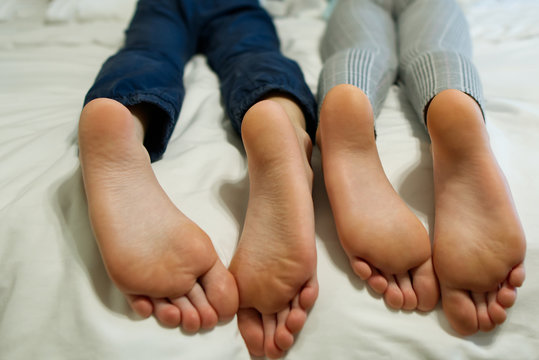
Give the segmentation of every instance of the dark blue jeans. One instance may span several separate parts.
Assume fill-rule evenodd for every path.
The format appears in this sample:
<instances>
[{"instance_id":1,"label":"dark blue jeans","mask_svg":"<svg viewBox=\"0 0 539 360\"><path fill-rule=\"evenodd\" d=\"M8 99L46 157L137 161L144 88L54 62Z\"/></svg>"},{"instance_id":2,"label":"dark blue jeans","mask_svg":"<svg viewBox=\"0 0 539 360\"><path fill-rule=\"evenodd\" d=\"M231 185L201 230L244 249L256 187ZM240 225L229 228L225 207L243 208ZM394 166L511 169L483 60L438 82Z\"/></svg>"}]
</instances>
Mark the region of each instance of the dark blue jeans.
<instances>
[{"instance_id":1,"label":"dark blue jeans","mask_svg":"<svg viewBox=\"0 0 539 360\"><path fill-rule=\"evenodd\" d=\"M316 103L297 63L283 56L280 51L280 45L272 20L256 0L139 0L135 14L126 32L125 45L105 62L86 98L84 104L96 98L111 98L127 106L146 103L152 110L144 143L153 161L159 159L164 152L178 118L185 92L183 84L183 69L191 57L198 53L206 55L209 65L219 77L223 103L236 131L240 132L243 116L250 107L269 93L283 93L295 100L302 110L306 118L308 132L313 138L316 130Z\"/></svg>"}]
</instances>

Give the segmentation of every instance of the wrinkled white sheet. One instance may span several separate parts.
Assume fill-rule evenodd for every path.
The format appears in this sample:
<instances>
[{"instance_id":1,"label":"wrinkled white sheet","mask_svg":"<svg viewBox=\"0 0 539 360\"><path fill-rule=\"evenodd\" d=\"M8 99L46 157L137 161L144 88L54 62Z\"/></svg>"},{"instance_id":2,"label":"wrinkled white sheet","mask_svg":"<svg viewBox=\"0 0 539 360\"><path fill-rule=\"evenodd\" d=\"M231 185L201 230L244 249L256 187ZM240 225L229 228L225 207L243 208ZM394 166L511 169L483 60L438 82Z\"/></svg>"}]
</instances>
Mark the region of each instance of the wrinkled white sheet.
<instances>
[{"instance_id":1,"label":"wrinkled white sheet","mask_svg":"<svg viewBox=\"0 0 539 360\"><path fill-rule=\"evenodd\" d=\"M84 17L81 7L91 1L64 2L66 18L52 18L61 1L20 0L0 3L0 83L0 359L249 359L234 320L202 334L186 335L181 330L162 328L154 319L140 320L132 314L119 291L108 280L90 228L77 154L76 131L82 100L102 62L120 45L127 17L101 16L94 5L94 15ZM475 42L475 61L482 77L485 93L485 108L492 145L509 182L528 239L527 278L506 323L495 331L462 339L451 330L439 307L429 314L390 311L352 272L338 242L321 175L319 152L314 152L316 226L320 296L287 359L535 359L539 353L539 209L539 140L539 15L536 0L463 1ZM248 193L245 156L241 143L223 114L219 99L218 82L202 57L195 57L184 72L187 91L180 119L164 158L153 166L160 182L174 202L210 235L222 260L229 264L243 219ZM377 123L379 152L392 184L429 230L433 230L432 165L427 137L396 87L391 90ZM321 65L316 47L324 26L320 16L323 6L304 0L276 20L285 53L299 62L313 91ZM107 1L111 7L121 5L124 0Z\"/></svg>"}]
</instances>

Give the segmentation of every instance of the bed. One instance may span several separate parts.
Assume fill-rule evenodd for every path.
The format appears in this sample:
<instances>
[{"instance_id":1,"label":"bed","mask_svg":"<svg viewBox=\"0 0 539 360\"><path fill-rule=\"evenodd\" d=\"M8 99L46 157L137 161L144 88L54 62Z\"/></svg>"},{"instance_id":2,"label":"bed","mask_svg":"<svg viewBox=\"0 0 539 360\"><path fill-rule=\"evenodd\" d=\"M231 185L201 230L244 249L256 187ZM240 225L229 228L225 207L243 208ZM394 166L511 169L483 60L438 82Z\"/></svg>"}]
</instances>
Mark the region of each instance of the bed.
<instances>
[{"instance_id":1,"label":"bed","mask_svg":"<svg viewBox=\"0 0 539 360\"><path fill-rule=\"evenodd\" d=\"M217 326L214 330L193 335L160 326L153 317L143 320L136 316L107 276L89 224L79 162L76 135L78 117L85 94L103 61L121 45L124 28L134 8L134 0L1 0L0 5L0 359L250 359L234 320ZM506 322L494 331L464 338L455 334L444 317L440 306L430 313L392 311L353 274L338 241L321 174L320 152L315 148L312 161L315 175L314 190L320 295L292 349L284 357L288 359L539 359L539 346L539 159L539 3L535 0L460 0L470 24L474 43L474 59L484 83L487 125L493 148L510 185L528 240L526 263L527 279ZM223 263L230 263L241 229L248 193L245 152L222 109L217 79L200 55L191 60L185 71L186 97L180 118L164 158L153 165L159 181L174 202L209 234ZM433 225L432 164L427 136L397 87L392 88L377 121L378 145L383 165L395 189L431 232ZM324 29L324 0L265 0L266 6L274 15L284 53L299 62L314 92L321 67L317 46Z\"/></svg>"}]
</instances>

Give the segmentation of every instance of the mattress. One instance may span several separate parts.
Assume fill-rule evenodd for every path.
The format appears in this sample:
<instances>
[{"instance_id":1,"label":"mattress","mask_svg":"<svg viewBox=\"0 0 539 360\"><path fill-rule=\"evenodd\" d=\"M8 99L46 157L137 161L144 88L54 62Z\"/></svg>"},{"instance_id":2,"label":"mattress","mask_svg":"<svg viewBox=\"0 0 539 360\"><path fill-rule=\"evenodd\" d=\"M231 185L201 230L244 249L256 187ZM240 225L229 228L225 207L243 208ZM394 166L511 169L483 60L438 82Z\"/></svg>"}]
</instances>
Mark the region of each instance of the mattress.
<instances>
[{"instance_id":1,"label":"mattress","mask_svg":"<svg viewBox=\"0 0 539 360\"><path fill-rule=\"evenodd\" d=\"M108 278L90 227L79 162L76 134L82 100L104 60L122 44L123 32L134 6L134 0L16 0L2 0L0 8L0 359L251 359L234 320L194 335L161 326L153 317L142 319L133 314L122 295ZM285 354L285 359L539 359L539 185L539 11L539 3L534 0L460 0L470 24L474 45L474 60L482 78L485 94L484 107L493 150L508 180L527 237L526 280L505 323L493 331L462 338L451 329L439 306L429 313L390 310L352 271L338 240L322 177L320 155L316 147L313 155L316 238L320 295L292 349ZM229 265L241 230L248 197L246 158L241 142L224 113L220 100L218 79L201 56L195 56L187 66L184 79L187 91L180 118L163 159L152 165L160 183L175 204L209 234L222 261ZM429 139L397 86L392 87L377 122L377 143L383 166L393 186L431 233L433 226L433 181ZM325 26L323 0L265 0L265 5L272 11L282 42L282 51L299 63L314 93L321 65L317 46Z\"/></svg>"}]
</instances>

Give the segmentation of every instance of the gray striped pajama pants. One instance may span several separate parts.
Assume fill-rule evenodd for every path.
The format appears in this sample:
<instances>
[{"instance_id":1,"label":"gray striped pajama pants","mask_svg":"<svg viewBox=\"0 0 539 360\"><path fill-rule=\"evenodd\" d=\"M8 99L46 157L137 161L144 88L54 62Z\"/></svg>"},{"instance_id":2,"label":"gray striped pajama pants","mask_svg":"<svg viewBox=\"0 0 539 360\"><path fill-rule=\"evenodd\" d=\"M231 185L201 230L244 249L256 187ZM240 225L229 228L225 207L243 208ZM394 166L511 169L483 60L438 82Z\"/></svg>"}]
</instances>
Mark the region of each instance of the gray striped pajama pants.
<instances>
[{"instance_id":1,"label":"gray striped pajama pants","mask_svg":"<svg viewBox=\"0 0 539 360\"><path fill-rule=\"evenodd\" d=\"M471 41L466 20L457 3L453 0L339 0L329 18L326 32L322 40L321 53L324 64L319 83L318 96L320 105L329 90L338 84L350 84L358 87L367 95L372 105L375 116L379 114L381 107L391 85L397 81L402 86L419 117L425 119L425 111L431 99L442 90L457 89L471 96L481 105L482 91L477 71L471 61L472 53Z\"/></svg>"}]
</instances>

